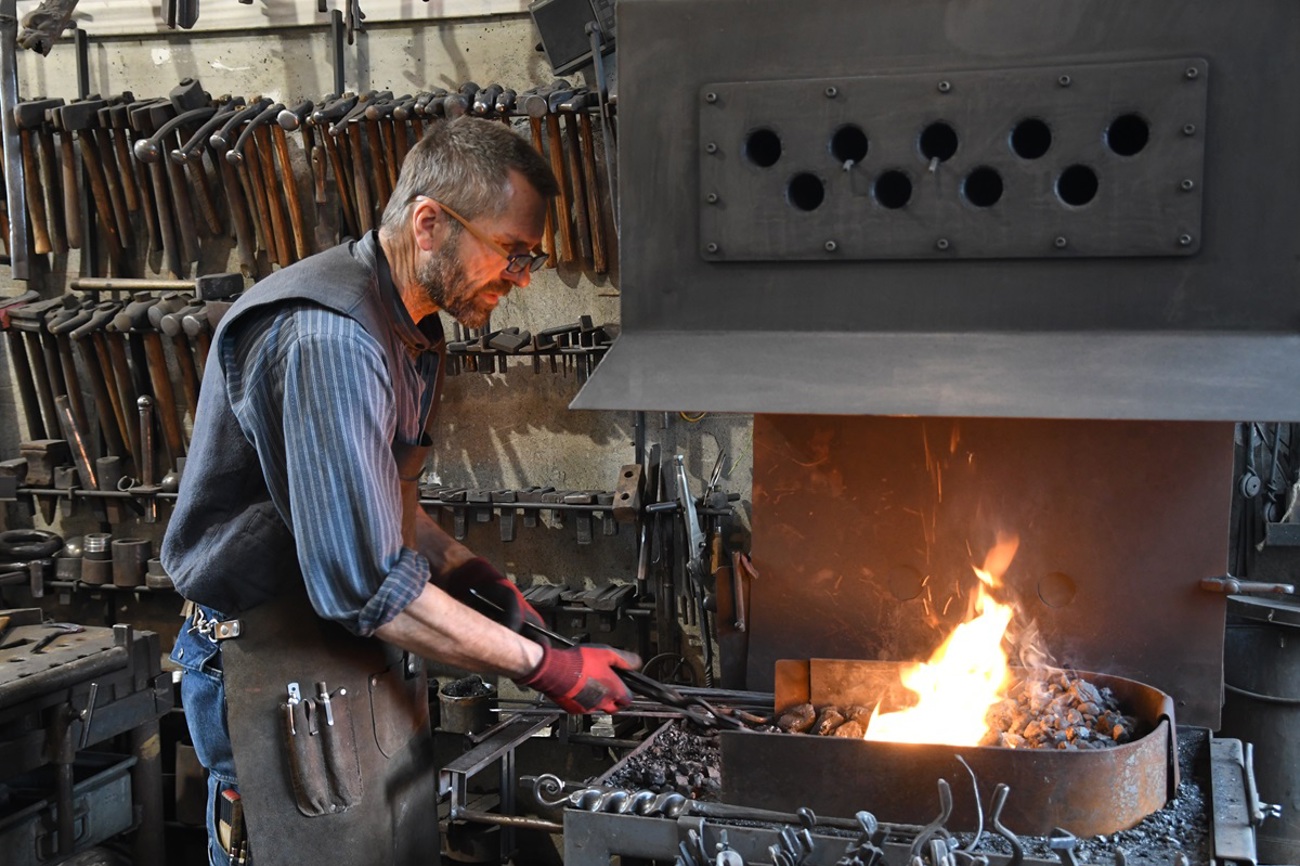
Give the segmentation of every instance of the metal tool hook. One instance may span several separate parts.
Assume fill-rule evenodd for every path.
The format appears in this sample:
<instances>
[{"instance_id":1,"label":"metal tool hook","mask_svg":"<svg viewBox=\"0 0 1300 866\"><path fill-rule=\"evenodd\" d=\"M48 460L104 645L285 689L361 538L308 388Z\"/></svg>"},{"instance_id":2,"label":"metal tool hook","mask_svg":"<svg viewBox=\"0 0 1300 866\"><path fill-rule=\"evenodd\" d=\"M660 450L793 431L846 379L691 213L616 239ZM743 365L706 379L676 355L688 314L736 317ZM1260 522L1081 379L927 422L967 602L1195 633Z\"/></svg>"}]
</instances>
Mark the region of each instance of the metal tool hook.
<instances>
[{"instance_id":1,"label":"metal tool hook","mask_svg":"<svg viewBox=\"0 0 1300 866\"><path fill-rule=\"evenodd\" d=\"M1000 782L996 787L994 792L990 810L990 825L996 833L1008 843L1012 850L1012 857L1006 866L1020 866L1024 858L1024 851L1019 839L1015 834L1001 823L1001 815L1010 791L1009 785Z\"/></svg>"},{"instance_id":2,"label":"metal tool hook","mask_svg":"<svg viewBox=\"0 0 1300 866\"><path fill-rule=\"evenodd\" d=\"M971 840L964 850L970 852L976 848L981 840L983 832L983 815L978 780L973 770L965 759L960 755L955 755L956 760L962 764L970 776L973 787L977 821L976 830Z\"/></svg>"},{"instance_id":3,"label":"metal tool hook","mask_svg":"<svg viewBox=\"0 0 1300 866\"><path fill-rule=\"evenodd\" d=\"M946 829L946 822L950 818L953 806L952 793L948 782L942 778L938 778L938 787L941 810L938 817L919 832L911 847L909 854L909 862L913 859L921 858L922 852L931 838L938 837L946 839L949 835Z\"/></svg>"}]
</instances>

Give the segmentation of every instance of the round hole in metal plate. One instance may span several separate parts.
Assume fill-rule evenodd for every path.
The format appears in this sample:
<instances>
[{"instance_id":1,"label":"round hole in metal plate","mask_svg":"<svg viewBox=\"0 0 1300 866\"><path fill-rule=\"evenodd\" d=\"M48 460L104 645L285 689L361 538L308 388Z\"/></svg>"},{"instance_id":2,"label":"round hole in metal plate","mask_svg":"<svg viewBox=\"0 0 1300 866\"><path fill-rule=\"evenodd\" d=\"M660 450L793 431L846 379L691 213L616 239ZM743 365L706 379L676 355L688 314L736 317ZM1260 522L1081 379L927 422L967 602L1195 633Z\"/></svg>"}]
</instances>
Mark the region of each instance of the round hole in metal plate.
<instances>
[{"instance_id":1,"label":"round hole in metal plate","mask_svg":"<svg viewBox=\"0 0 1300 866\"><path fill-rule=\"evenodd\" d=\"M862 161L867 155L869 148L869 141L864 131L859 126L848 124L841 127L834 132L830 145L831 153L839 163L857 163Z\"/></svg>"},{"instance_id":2,"label":"round hole in metal plate","mask_svg":"<svg viewBox=\"0 0 1300 866\"><path fill-rule=\"evenodd\" d=\"M1037 118L1028 118L1018 123L1012 130L1010 138L1010 144L1012 151L1025 160L1034 160L1046 155L1052 144L1052 135L1050 127L1043 121Z\"/></svg>"},{"instance_id":3,"label":"round hole in metal plate","mask_svg":"<svg viewBox=\"0 0 1300 866\"><path fill-rule=\"evenodd\" d=\"M1061 201L1070 206L1080 207L1089 203L1095 198L1099 188L1099 180L1093 169L1083 165L1076 164L1065 169L1058 178L1056 185L1056 192Z\"/></svg>"},{"instance_id":4,"label":"round hole in metal plate","mask_svg":"<svg viewBox=\"0 0 1300 866\"><path fill-rule=\"evenodd\" d=\"M791 205L802 211L812 211L816 209L823 203L825 196L825 190L821 179L810 173L805 173L796 174L790 181L787 188L787 197Z\"/></svg>"},{"instance_id":5,"label":"round hole in metal plate","mask_svg":"<svg viewBox=\"0 0 1300 866\"><path fill-rule=\"evenodd\" d=\"M965 179L962 186L962 193L969 203L976 207L983 208L991 207L1001 199L1004 189L1003 181L999 173L993 168L984 166L975 169Z\"/></svg>"},{"instance_id":6,"label":"round hole in metal plate","mask_svg":"<svg viewBox=\"0 0 1300 866\"><path fill-rule=\"evenodd\" d=\"M897 170L891 170L882 173L876 180L873 189L876 200L884 207L888 209L900 209L907 205L912 195L912 182L904 172Z\"/></svg>"},{"instance_id":7,"label":"round hole in metal plate","mask_svg":"<svg viewBox=\"0 0 1300 866\"><path fill-rule=\"evenodd\" d=\"M922 574L914 567L907 565L897 565L890 569L887 579L889 590L897 599L905 601L915 598L920 595L923 584Z\"/></svg>"},{"instance_id":8,"label":"round hole in metal plate","mask_svg":"<svg viewBox=\"0 0 1300 866\"><path fill-rule=\"evenodd\" d=\"M782 144L780 138L772 129L760 128L749 133L745 143L744 150L745 155L750 162L757 166L765 168L775 165L782 155Z\"/></svg>"},{"instance_id":9,"label":"round hole in metal plate","mask_svg":"<svg viewBox=\"0 0 1300 866\"><path fill-rule=\"evenodd\" d=\"M1051 572L1040 580L1038 586L1038 595L1045 605L1052 608L1063 608L1072 603L1077 592L1077 587L1074 580L1069 576L1060 572Z\"/></svg>"},{"instance_id":10,"label":"round hole in metal plate","mask_svg":"<svg viewBox=\"0 0 1300 866\"><path fill-rule=\"evenodd\" d=\"M953 127L947 123L941 121L930 124L922 131L919 141L919 146L921 153L928 161L937 159L941 163L953 157L958 150L959 142L957 133Z\"/></svg>"},{"instance_id":11,"label":"round hole in metal plate","mask_svg":"<svg viewBox=\"0 0 1300 866\"><path fill-rule=\"evenodd\" d=\"M1115 118L1108 127L1105 134L1106 145L1116 154L1122 156L1133 156L1141 152L1149 142L1150 131L1148 122L1138 114L1130 113Z\"/></svg>"}]
</instances>

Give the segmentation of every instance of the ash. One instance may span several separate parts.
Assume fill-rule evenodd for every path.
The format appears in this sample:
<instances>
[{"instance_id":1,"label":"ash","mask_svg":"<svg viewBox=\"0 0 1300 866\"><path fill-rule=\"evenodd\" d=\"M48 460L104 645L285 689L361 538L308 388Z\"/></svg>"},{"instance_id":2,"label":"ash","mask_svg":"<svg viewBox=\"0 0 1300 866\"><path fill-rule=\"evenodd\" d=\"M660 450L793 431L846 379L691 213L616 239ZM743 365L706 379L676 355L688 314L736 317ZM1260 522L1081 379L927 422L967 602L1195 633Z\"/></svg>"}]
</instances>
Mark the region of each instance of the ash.
<instances>
[{"instance_id":1,"label":"ash","mask_svg":"<svg viewBox=\"0 0 1300 866\"><path fill-rule=\"evenodd\" d=\"M1177 797L1160 810L1148 816L1134 828L1105 836L1080 838L1075 849L1075 857L1080 863L1109 864L1116 862L1116 853L1122 851L1129 866L1169 866L1180 852L1193 864L1212 862L1212 856L1209 801L1207 792L1209 769L1209 731L1183 728L1178 731L1178 749L1181 779ZM1047 838L1020 836L1026 858L1056 862L1060 859L1049 847ZM998 836L989 837L987 829L979 847L980 851L1011 854L1010 847ZM970 842L970 834L964 834L960 837L964 846Z\"/></svg>"},{"instance_id":2,"label":"ash","mask_svg":"<svg viewBox=\"0 0 1300 866\"><path fill-rule=\"evenodd\" d=\"M721 762L720 749L716 735L693 733L675 725L662 730L647 749L626 759L606 780L608 785L636 790L651 790L657 793L676 792L696 800L715 801L720 798L720 770Z\"/></svg>"}]
</instances>

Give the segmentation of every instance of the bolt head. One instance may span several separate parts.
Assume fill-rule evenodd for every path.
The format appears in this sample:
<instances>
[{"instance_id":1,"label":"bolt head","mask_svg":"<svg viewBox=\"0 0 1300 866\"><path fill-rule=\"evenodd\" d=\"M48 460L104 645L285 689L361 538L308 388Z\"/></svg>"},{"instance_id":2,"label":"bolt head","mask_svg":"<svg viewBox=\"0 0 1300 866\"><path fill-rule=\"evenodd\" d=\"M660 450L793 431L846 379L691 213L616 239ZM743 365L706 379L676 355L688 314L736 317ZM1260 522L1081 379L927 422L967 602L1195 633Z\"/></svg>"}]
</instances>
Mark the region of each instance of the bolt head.
<instances>
[{"instance_id":1,"label":"bolt head","mask_svg":"<svg viewBox=\"0 0 1300 866\"><path fill-rule=\"evenodd\" d=\"M1054 246L1058 249L1065 249L1068 245L1068 241L1066 237L1062 236L1057 236L1054 240Z\"/></svg>"},{"instance_id":2,"label":"bolt head","mask_svg":"<svg viewBox=\"0 0 1300 866\"><path fill-rule=\"evenodd\" d=\"M826 252L835 252L838 248L837 242L833 240L827 240L824 244L824 248Z\"/></svg>"},{"instance_id":3,"label":"bolt head","mask_svg":"<svg viewBox=\"0 0 1300 866\"><path fill-rule=\"evenodd\" d=\"M1188 67L1185 71L1185 79L1192 80L1197 78L1199 74L1199 70L1195 67Z\"/></svg>"},{"instance_id":4,"label":"bolt head","mask_svg":"<svg viewBox=\"0 0 1300 866\"><path fill-rule=\"evenodd\" d=\"M714 92L707 92L704 97L706 103L712 104L718 102L718 94Z\"/></svg>"},{"instance_id":5,"label":"bolt head","mask_svg":"<svg viewBox=\"0 0 1300 866\"><path fill-rule=\"evenodd\" d=\"M711 242L707 244L705 248L707 253L714 254L718 252L719 248L718 243Z\"/></svg>"},{"instance_id":6,"label":"bolt head","mask_svg":"<svg viewBox=\"0 0 1300 866\"><path fill-rule=\"evenodd\" d=\"M838 88L832 85L825 88L824 94L828 98L836 98L838 95Z\"/></svg>"},{"instance_id":7,"label":"bolt head","mask_svg":"<svg viewBox=\"0 0 1300 866\"><path fill-rule=\"evenodd\" d=\"M1192 191L1195 187L1195 182L1191 179L1183 179L1179 185L1181 190L1186 191Z\"/></svg>"},{"instance_id":8,"label":"bolt head","mask_svg":"<svg viewBox=\"0 0 1300 866\"><path fill-rule=\"evenodd\" d=\"M718 145L714 142L710 142L706 144L705 149L707 153L712 154L717 153L718 149Z\"/></svg>"},{"instance_id":9,"label":"bolt head","mask_svg":"<svg viewBox=\"0 0 1300 866\"><path fill-rule=\"evenodd\" d=\"M1182 133L1186 136L1192 136L1196 134L1198 128L1193 124L1189 123L1182 126Z\"/></svg>"},{"instance_id":10,"label":"bolt head","mask_svg":"<svg viewBox=\"0 0 1300 866\"><path fill-rule=\"evenodd\" d=\"M943 81L938 82L937 88L939 92L943 93L947 93L950 91L952 86L950 82L946 80L941 80Z\"/></svg>"},{"instance_id":11,"label":"bolt head","mask_svg":"<svg viewBox=\"0 0 1300 866\"><path fill-rule=\"evenodd\" d=\"M935 247L940 251L946 251L950 246L949 240L945 238L938 238L935 243Z\"/></svg>"},{"instance_id":12,"label":"bolt head","mask_svg":"<svg viewBox=\"0 0 1300 866\"><path fill-rule=\"evenodd\" d=\"M1194 238L1189 234L1183 234L1178 237L1178 244L1185 247L1192 245Z\"/></svg>"},{"instance_id":13,"label":"bolt head","mask_svg":"<svg viewBox=\"0 0 1300 866\"><path fill-rule=\"evenodd\" d=\"M1072 83L1072 79L1070 75L1063 74L1058 77L1057 82L1059 87L1069 87Z\"/></svg>"},{"instance_id":14,"label":"bolt head","mask_svg":"<svg viewBox=\"0 0 1300 866\"><path fill-rule=\"evenodd\" d=\"M711 192L706 195L706 201L711 204L716 204L719 200L719 196L715 193Z\"/></svg>"}]
</instances>

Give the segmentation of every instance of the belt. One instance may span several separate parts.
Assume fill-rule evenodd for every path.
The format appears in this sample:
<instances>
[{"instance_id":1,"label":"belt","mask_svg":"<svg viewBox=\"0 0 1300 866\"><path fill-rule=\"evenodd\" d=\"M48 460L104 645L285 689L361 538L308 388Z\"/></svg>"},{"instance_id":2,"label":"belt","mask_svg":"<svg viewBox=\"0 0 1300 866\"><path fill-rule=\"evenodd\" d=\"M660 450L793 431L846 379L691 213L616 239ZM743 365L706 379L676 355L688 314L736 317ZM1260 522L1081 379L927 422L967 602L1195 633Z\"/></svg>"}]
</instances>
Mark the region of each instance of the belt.
<instances>
[{"instance_id":1,"label":"belt","mask_svg":"<svg viewBox=\"0 0 1300 866\"><path fill-rule=\"evenodd\" d=\"M237 619L221 620L208 616L201 606L190 600L186 600L182 608L181 614L190 622L190 628L205 636L214 643L239 637L242 630L241 620Z\"/></svg>"}]
</instances>

